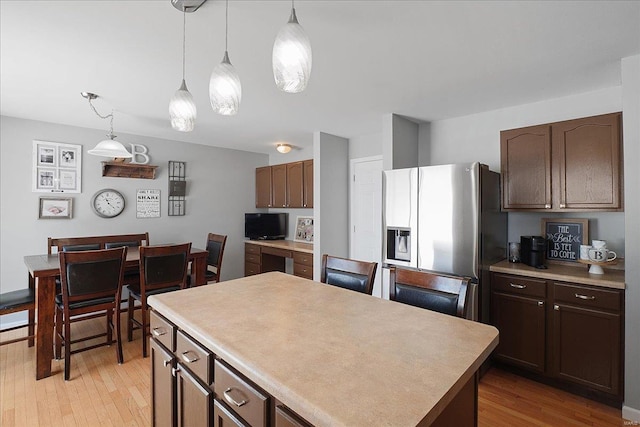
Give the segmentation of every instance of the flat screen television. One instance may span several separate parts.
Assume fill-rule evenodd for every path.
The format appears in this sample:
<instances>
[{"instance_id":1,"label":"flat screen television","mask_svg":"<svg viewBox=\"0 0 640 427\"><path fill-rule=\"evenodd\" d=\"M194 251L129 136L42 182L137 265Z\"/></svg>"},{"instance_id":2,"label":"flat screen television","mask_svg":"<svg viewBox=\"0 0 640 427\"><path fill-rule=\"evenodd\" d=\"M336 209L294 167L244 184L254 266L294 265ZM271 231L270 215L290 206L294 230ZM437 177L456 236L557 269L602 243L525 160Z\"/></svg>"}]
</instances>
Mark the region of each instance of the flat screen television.
<instances>
[{"instance_id":1,"label":"flat screen television","mask_svg":"<svg viewBox=\"0 0 640 427\"><path fill-rule=\"evenodd\" d=\"M245 237L254 240L270 240L285 239L287 232L287 213L245 213Z\"/></svg>"}]
</instances>

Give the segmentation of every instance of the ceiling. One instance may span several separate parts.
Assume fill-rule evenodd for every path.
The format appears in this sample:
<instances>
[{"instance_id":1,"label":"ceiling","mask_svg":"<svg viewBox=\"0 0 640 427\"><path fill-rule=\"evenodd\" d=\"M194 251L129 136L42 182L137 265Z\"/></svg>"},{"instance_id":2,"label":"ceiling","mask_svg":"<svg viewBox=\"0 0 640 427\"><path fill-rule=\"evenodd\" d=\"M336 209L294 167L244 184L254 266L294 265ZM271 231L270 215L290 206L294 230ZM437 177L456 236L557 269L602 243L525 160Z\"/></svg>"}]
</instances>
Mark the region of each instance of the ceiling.
<instances>
[{"instance_id":1,"label":"ceiling","mask_svg":"<svg viewBox=\"0 0 640 427\"><path fill-rule=\"evenodd\" d=\"M186 81L199 110L195 131L186 134L172 130L168 119L168 102L181 83L182 37L182 15L168 0L116 1L50 1L0 0L0 114L8 116L107 130L108 122L97 118L79 92L88 91L101 96L94 102L101 115L115 109L114 132L132 134L272 154L277 142L288 142L297 147L311 147L313 131L321 131L348 138L381 132L383 115L393 112L420 121L432 121L620 85L620 58L640 54L640 1L632 1L348 1L298 0L295 5L298 18L313 44L313 69L308 89L299 95L279 92L273 81L270 56L277 31L289 20L290 1L229 1L228 55L242 80L242 101L238 115L225 117L214 114L208 102L209 73L224 57L224 1L209 0L194 13L187 14L186 43Z\"/></svg>"}]
</instances>

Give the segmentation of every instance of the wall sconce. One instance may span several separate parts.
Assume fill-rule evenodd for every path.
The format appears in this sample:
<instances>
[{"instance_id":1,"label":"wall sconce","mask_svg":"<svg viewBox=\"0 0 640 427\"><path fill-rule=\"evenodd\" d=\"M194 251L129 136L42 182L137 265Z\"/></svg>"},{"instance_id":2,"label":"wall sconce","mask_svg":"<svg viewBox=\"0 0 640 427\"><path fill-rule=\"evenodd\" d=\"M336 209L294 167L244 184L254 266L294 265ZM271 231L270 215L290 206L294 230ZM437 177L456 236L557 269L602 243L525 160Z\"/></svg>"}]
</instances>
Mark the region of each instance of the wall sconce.
<instances>
[{"instance_id":1,"label":"wall sconce","mask_svg":"<svg viewBox=\"0 0 640 427\"><path fill-rule=\"evenodd\" d=\"M290 152L292 148L291 145L282 143L278 143L280 144L277 144L276 149L279 153L285 154Z\"/></svg>"}]
</instances>

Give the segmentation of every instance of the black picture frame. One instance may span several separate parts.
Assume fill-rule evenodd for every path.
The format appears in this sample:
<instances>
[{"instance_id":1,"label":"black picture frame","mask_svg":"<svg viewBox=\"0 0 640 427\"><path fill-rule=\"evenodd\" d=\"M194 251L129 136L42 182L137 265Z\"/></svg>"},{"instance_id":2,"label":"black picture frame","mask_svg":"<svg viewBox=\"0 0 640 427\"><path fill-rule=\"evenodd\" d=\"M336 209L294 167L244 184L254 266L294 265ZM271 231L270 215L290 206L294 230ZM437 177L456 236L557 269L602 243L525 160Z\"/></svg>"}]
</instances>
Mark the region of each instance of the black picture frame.
<instances>
[{"instance_id":1,"label":"black picture frame","mask_svg":"<svg viewBox=\"0 0 640 427\"><path fill-rule=\"evenodd\" d=\"M574 265L580 260L580 245L588 244L589 238L589 219L565 218L542 218L542 234L546 240L546 245L545 258L550 263Z\"/></svg>"}]
</instances>

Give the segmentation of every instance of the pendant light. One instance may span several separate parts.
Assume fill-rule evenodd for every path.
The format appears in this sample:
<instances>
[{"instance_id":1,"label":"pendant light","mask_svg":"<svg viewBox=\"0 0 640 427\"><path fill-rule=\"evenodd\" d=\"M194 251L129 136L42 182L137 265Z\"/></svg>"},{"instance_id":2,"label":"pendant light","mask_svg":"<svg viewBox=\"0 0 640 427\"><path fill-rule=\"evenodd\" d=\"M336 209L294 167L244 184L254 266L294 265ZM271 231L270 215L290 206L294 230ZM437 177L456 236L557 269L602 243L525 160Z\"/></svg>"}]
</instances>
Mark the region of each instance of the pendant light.
<instances>
[{"instance_id":1,"label":"pendant light","mask_svg":"<svg viewBox=\"0 0 640 427\"><path fill-rule=\"evenodd\" d=\"M186 29L186 10L183 5L183 44L182 67L182 82L179 88L170 100L169 108L169 112L171 120L171 125L173 129L183 132L191 132L194 128L195 122L197 115L197 111L192 94L188 91L185 80L185 51Z\"/></svg>"},{"instance_id":2,"label":"pendant light","mask_svg":"<svg viewBox=\"0 0 640 427\"><path fill-rule=\"evenodd\" d=\"M273 47L272 60L273 72L276 85L280 90L290 93L298 93L303 91L307 86L310 77L312 65L312 54L310 41L304 30L298 22L293 2L292 0L291 14L288 23L283 26L278 33Z\"/></svg>"},{"instance_id":3,"label":"pendant light","mask_svg":"<svg viewBox=\"0 0 640 427\"><path fill-rule=\"evenodd\" d=\"M214 112L223 115L233 115L237 113L240 105L242 93L240 79L235 69L230 62L227 49L228 39L228 0L226 0L225 33L225 51L222 62L213 69L210 79L209 88L209 92L210 102Z\"/></svg>"},{"instance_id":4,"label":"pendant light","mask_svg":"<svg viewBox=\"0 0 640 427\"><path fill-rule=\"evenodd\" d=\"M109 139L103 140L97 144L95 148L87 151L90 154L98 156L114 158L118 159L133 158L132 154L128 152L122 144L114 139L116 137L113 133L113 110L109 115L103 116L98 113L91 101L99 96L92 93L86 92L82 92L81 95L87 99L91 108L97 116L103 119L110 119L110 129L107 135Z\"/></svg>"}]
</instances>

